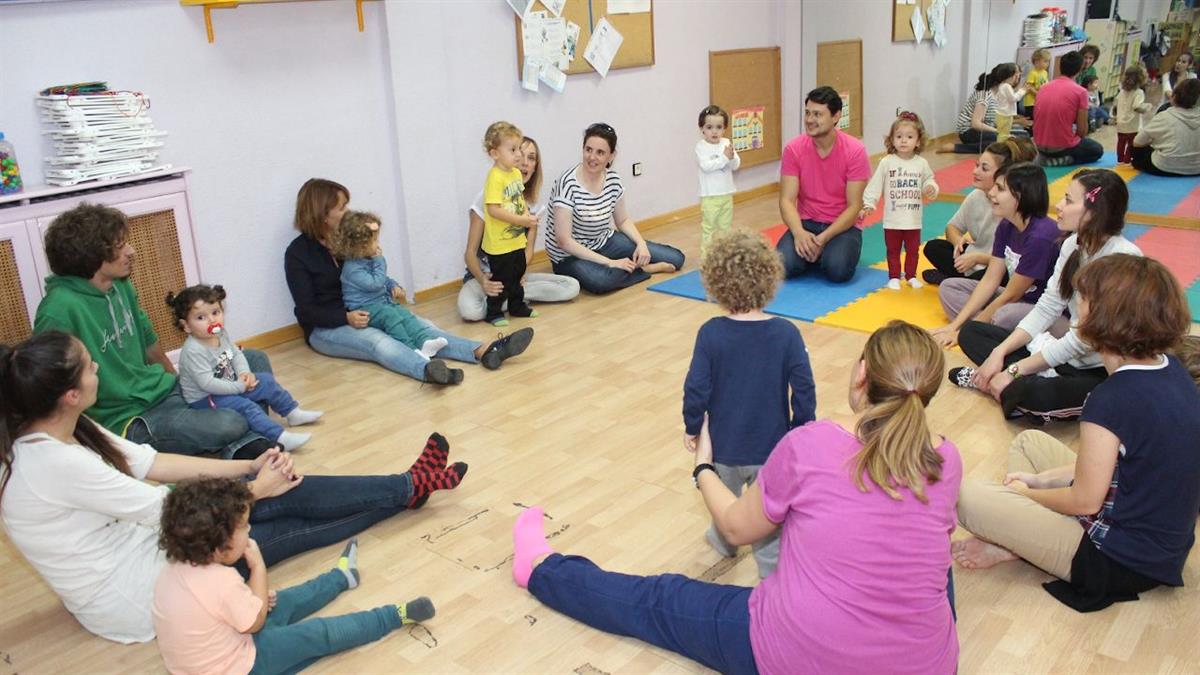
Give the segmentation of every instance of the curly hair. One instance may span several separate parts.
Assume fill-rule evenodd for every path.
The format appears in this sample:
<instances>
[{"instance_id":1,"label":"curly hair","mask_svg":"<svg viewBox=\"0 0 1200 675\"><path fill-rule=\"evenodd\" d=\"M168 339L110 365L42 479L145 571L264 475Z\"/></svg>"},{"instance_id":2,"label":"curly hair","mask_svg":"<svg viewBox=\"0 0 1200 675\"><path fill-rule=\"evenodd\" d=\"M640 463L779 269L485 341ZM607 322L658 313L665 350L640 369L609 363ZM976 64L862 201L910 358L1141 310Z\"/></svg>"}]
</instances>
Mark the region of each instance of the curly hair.
<instances>
[{"instance_id":1,"label":"curly hair","mask_svg":"<svg viewBox=\"0 0 1200 675\"><path fill-rule=\"evenodd\" d=\"M926 130L920 118L914 113L905 111L900 114L892 124L890 129L884 140L887 154L896 154L896 149L894 145L893 138L898 128L902 125L907 125L912 126L917 133L917 143L915 147L914 152L918 154L924 149L927 138Z\"/></svg>"},{"instance_id":2,"label":"curly hair","mask_svg":"<svg viewBox=\"0 0 1200 675\"><path fill-rule=\"evenodd\" d=\"M489 152L498 148L505 138L514 138L519 141L524 138L524 134L514 125L505 121L493 122L487 129L483 141L483 147L485 151Z\"/></svg>"},{"instance_id":3,"label":"curly hair","mask_svg":"<svg viewBox=\"0 0 1200 675\"><path fill-rule=\"evenodd\" d=\"M1126 254L1112 254L1084 265L1075 279L1075 285L1080 297L1087 300L1088 310L1078 326L1078 335L1098 352L1138 359L1148 358L1172 350L1187 333L1191 322L1190 312L1181 286L1172 273L1154 259Z\"/></svg>"},{"instance_id":4,"label":"curly hair","mask_svg":"<svg viewBox=\"0 0 1200 675\"><path fill-rule=\"evenodd\" d=\"M1139 63L1124 70L1120 85L1121 89L1127 91L1133 91L1143 87L1148 83L1148 76L1144 68Z\"/></svg>"},{"instance_id":5,"label":"curly hair","mask_svg":"<svg viewBox=\"0 0 1200 675\"><path fill-rule=\"evenodd\" d=\"M1184 367L1195 382L1200 388L1200 336L1194 335L1189 335L1182 338L1172 351L1175 356L1179 359Z\"/></svg>"},{"instance_id":6,"label":"curly hair","mask_svg":"<svg viewBox=\"0 0 1200 675\"><path fill-rule=\"evenodd\" d=\"M229 544L235 532L254 501L252 493L244 481L228 478L203 477L178 483L163 501L158 545L166 554L168 560L196 565L205 565L211 563L216 552Z\"/></svg>"},{"instance_id":7,"label":"curly hair","mask_svg":"<svg viewBox=\"0 0 1200 675\"><path fill-rule=\"evenodd\" d=\"M226 293L222 285L211 286L200 284L187 287L176 294L168 292L165 300L167 305L171 308L178 328L182 331L182 322L186 321L188 315L195 303L201 301L213 304L221 304L226 297Z\"/></svg>"},{"instance_id":8,"label":"curly hair","mask_svg":"<svg viewBox=\"0 0 1200 675\"><path fill-rule=\"evenodd\" d=\"M344 260L373 257L377 251L377 237L382 224L378 216L370 212L354 211L347 211L340 222L332 242L332 250L335 256ZM368 226L373 222L377 227L373 229Z\"/></svg>"},{"instance_id":9,"label":"curly hair","mask_svg":"<svg viewBox=\"0 0 1200 675\"><path fill-rule=\"evenodd\" d=\"M128 235L128 225L125 214L114 208L97 204L83 203L56 217L46 231L44 244L46 256L52 271L58 276L72 276L91 279L105 262L115 260L120 247L125 243Z\"/></svg>"},{"instance_id":10,"label":"curly hair","mask_svg":"<svg viewBox=\"0 0 1200 675\"><path fill-rule=\"evenodd\" d=\"M701 275L704 286L715 301L732 314L739 314L762 309L772 300L783 277L783 268L777 254L764 238L756 233L739 230L732 230L714 237L701 263Z\"/></svg>"}]
</instances>

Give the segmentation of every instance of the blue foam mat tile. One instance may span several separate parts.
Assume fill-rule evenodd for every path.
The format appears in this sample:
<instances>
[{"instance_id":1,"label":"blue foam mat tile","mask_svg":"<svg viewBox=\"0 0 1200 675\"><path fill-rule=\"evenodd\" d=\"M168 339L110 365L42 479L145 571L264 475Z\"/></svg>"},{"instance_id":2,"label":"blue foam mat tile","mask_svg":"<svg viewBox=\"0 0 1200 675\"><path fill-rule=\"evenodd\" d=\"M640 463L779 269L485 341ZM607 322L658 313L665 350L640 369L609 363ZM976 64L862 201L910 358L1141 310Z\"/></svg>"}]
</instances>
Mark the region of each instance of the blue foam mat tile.
<instances>
[{"instance_id":1,"label":"blue foam mat tile","mask_svg":"<svg viewBox=\"0 0 1200 675\"><path fill-rule=\"evenodd\" d=\"M888 278L887 271L863 267L859 267L851 281L844 283L834 283L824 279L818 272L785 281L780 287L774 300L764 309L767 313L811 322L817 318L834 311L886 285ZM706 298L699 271L693 271L649 286L648 290L702 301Z\"/></svg>"},{"instance_id":2,"label":"blue foam mat tile","mask_svg":"<svg viewBox=\"0 0 1200 675\"><path fill-rule=\"evenodd\" d=\"M1200 183L1200 178L1182 177L1165 177L1142 173L1128 181L1130 199L1128 210L1132 212L1148 213L1164 215L1170 214Z\"/></svg>"},{"instance_id":3,"label":"blue foam mat tile","mask_svg":"<svg viewBox=\"0 0 1200 675\"><path fill-rule=\"evenodd\" d=\"M1129 241L1133 242L1151 229L1151 226L1145 225L1126 223L1122 231L1122 235Z\"/></svg>"}]
</instances>

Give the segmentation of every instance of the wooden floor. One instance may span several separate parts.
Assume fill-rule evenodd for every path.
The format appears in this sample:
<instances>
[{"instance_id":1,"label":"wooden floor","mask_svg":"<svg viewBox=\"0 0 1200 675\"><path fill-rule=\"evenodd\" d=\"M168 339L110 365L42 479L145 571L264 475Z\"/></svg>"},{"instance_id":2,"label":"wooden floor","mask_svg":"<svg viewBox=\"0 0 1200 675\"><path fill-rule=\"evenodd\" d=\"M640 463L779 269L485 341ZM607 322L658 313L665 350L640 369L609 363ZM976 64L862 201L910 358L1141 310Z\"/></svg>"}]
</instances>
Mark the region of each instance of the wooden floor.
<instances>
[{"instance_id":1,"label":"wooden floor","mask_svg":"<svg viewBox=\"0 0 1200 675\"><path fill-rule=\"evenodd\" d=\"M363 585L331 604L322 614L345 613L426 593L435 601L439 615L423 626L405 629L379 642L317 663L312 673L697 673L705 669L674 654L587 628L545 609L510 581L510 526L523 505L543 505L556 549L586 555L607 568L634 573L675 572L726 583L753 584L757 573L747 547L734 561L720 559L704 542L707 514L690 480L691 457L682 449L681 388L697 327L719 311L715 306L646 291L644 284L606 297L583 297L565 305L540 305L541 318L513 321L513 327L534 326L538 333L528 353L493 372L469 365L462 387L424 386L374 365L326 359L296 341L269 350L277 375L305 406L327 411L296 462L307 473L380 473L404 470L433 429L449 436L453 459L470 463L470 472L459 490L435 495L424 509L375 526L360 536ZM1200 556L1194 549L1185 571L1186 588L1148 592L1141 600L1083 616L1061 606L1038 586L1049 577L1021 561L978 572L956 569L962 673L1194 673L1200 671ZM162 672L155 645L121 646L85 633L4 537L0 542L0 673L111 673ZM1005 422L990 400L946 384L930 407L935 429L959 445L968 477L999 478L1008 443L1025 425ZM811 353L821 417L848 419L847 374L867 335L797 321ZM336 546L292 559L270 570L273 588L295 584L331 566ZM489 326L459 322L452 297L421 305L418 312L451 330L483 341L495 333ZM651 238L683 247L694 269L699 227L694 219L654 230ZM779 222L774 198L766 196L735 208L737 225L758 228ZM1049 431L1071 445L1078 439L1075 425L1059 425ZM950 366L966 363L960 352L950 352Z\"/></svg>"}]
</instances>

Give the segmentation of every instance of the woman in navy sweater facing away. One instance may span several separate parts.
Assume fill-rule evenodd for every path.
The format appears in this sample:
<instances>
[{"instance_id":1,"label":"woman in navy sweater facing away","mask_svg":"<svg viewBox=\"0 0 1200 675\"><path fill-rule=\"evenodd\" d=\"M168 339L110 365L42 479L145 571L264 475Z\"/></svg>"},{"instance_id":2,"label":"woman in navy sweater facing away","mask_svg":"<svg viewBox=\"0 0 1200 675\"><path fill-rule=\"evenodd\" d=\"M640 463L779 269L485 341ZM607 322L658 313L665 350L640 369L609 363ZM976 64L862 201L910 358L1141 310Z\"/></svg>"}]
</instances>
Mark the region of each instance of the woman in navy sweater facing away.
<instances>
[{"instance_id":1,"label":"woman in navy sweater facing away","mask_svg":"<svg viewBox=\"0 0 1200 675\"><path fill-rule=\"evenodd\" d=\"M784 272L778 256L758 234L735 230L714 238L700 267L706 291L729 315L711 319L700 328L685 383L683 409L686 449L694 452L706 414L709 419L716 473L735 496L753 482L775 445L791 429L815 419L815 389L807 351L799 329L787 319L770 317L762 311L773 297ZM778 562L779 540L777 533L753 545L760 578L769 576ZM707 542L722 556L732 557L737 549L726 542L712 525L706 534Z\"/></svg>"}]
</instances>

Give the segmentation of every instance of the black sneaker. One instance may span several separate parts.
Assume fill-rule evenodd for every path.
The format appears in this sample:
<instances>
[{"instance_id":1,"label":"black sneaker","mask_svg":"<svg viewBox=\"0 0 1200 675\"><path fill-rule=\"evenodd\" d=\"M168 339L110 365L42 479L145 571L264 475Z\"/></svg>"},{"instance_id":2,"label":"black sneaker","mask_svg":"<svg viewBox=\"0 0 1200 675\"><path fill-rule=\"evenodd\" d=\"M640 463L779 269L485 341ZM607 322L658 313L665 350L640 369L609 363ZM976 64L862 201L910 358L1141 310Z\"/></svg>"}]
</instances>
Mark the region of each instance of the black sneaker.
<instances>
[{"instance_id":1,"label":"black sneaker","mask_svg":"<svg viewBox=\"0 0 1200 675\"><path fill-rule=\"evenodd\" d=\"M481 365L490 370L498 369L503 361L523 353L529 345L534 335L534 329L526 327L516 331L506 336L502 335L498 339L491 343L480 359Z\"/></svg>"},{"instance_id":2,"label":"black sneaker","mask_svg":"<svg viewBox=\"0 0 1200 675\"><path fill-rule=\"evenodd\" d=\"M949 381L959 387L973 389L975 387L972 381L977 369L970 367L958 367L950 370L948 374Z\"/></svg>"},{"instance_id":3,"label":"black sneaker","mask_svg":"<svg viewBox=\"0 0 1200 675\"><path fill-rule=\"evenodd\" d=\"M926 284L939 285L948 277L936 269L929 269L922 272L922 277Z\"/></svg>"},{"instance_id":4,"label":"black sneaker","mask_svg":"<svg viewBox=\"0 0 1200 675\"><path fill-rule=\"evenodd\" d=\"M449 368L443 360L439 359L432 359L426 365L424 371L424 378L427 382L446 385L455 385L460 384L463 380L464 375L462 369L457 369Z\"/></svg>"}]
</instances>

